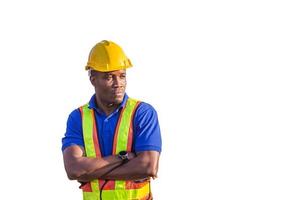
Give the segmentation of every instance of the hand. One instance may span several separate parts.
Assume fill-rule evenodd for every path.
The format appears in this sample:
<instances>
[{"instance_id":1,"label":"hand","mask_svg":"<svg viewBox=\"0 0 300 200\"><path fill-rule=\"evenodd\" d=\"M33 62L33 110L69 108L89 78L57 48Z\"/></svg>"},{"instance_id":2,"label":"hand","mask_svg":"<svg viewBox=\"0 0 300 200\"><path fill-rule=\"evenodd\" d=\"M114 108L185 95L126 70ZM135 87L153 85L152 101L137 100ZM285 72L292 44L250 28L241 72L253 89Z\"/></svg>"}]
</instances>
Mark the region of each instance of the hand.
<instances>
[{"instance_id":1,"label":"hand","mask_svg":"<svg viewBox=\"0 0 300 200\"><path fill-rule=\"evenodd\" d=\"M157 177L157 175L151 177L153 178L151 179L155 180Z\"/></svg>"},{"instance_id":2,"label":"hand","mask_svg":"<svg viewBox=\"0 0 300 200\"><path fill-rule=\"evenodd\" d=\"M132 152L128 152L128 159L130 160L136 157L136 154Z\"/></svg>"}]
</instances>

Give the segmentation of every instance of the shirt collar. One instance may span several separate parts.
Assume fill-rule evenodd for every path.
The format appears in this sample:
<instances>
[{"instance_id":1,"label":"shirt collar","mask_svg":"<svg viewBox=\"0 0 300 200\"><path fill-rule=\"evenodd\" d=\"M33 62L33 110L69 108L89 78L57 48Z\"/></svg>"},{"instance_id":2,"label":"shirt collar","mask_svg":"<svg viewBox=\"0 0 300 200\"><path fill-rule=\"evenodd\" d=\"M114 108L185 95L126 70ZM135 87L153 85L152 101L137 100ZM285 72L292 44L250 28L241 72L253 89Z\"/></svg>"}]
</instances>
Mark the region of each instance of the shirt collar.
<instances>
[{"instance_id":1,"label":"shirt collar","mask_svg":"<svg viewBox=\"0 0 300 200\"><path fill-rule=\"evenodd\" d=\"M96 98L95 93L91 98L89 102L89 108L91 109L95 109L95 110L103 112L102 110L98 108L96 102ZM128 95L125 93L124 97L120 105L118 105L120 106L115 109L118 110L124 107L125 107L126 103L128 99Z\"/></svg>"}]
</instances>

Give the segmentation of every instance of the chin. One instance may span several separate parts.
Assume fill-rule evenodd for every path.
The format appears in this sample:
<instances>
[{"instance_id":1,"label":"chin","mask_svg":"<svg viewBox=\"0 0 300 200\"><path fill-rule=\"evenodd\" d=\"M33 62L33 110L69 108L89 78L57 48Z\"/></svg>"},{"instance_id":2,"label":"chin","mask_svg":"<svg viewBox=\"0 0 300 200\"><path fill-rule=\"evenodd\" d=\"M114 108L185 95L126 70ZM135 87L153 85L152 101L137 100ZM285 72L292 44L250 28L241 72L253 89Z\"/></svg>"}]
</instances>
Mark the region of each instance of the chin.
<instances>
[{"instance_id":1,"label":"chin","mask_svg":"<svg viewBox=\"0 0 300 200\"><path fill-rule=\"evenodd\" d=\"M114 102L115 104L119 104L123 101L124 95L120 95L122 96L117 96L114 98Z\"/></svg>"}]
</instances>

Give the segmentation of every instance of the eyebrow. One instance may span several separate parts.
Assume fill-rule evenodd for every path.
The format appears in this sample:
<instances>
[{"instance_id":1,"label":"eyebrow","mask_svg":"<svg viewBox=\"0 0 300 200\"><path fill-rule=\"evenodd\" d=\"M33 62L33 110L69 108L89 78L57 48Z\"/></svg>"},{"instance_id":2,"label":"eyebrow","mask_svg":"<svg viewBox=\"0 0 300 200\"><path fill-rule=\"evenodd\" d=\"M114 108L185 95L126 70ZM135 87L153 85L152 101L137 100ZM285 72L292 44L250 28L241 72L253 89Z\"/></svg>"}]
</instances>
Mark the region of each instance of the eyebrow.
<instances>
[{"instance_id":1,"label":"eyebrow","mask_svg":"<svg viewBox=\"0 0 300 200\"><path fill-rule=\"evenodd\" d=\"M113 72L108 72L104 75L117 75L112 73ZM119 74L122 75L126 74L126 72L122 72L122 73Z\"/></svg>"}]
</instances>

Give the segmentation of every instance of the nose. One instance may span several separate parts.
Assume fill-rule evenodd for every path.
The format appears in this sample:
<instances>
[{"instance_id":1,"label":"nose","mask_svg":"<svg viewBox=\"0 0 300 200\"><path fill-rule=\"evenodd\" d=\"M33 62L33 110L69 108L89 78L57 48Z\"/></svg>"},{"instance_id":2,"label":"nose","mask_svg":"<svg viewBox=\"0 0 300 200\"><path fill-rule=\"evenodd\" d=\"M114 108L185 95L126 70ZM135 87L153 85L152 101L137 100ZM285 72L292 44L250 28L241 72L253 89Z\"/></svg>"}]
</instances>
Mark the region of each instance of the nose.
<instances>
[{"instance_id":1,"label":"nose","mask_svg":"<svg viewBox=\"0 0 300 200\"><path fill-rule=\"evenodd\" d=\"M125 80L117 76L115 78L114 76L113 83L113 87L116 88L120 87L124 87L125 83Z\"/></svg>"}]
</instances>

